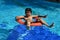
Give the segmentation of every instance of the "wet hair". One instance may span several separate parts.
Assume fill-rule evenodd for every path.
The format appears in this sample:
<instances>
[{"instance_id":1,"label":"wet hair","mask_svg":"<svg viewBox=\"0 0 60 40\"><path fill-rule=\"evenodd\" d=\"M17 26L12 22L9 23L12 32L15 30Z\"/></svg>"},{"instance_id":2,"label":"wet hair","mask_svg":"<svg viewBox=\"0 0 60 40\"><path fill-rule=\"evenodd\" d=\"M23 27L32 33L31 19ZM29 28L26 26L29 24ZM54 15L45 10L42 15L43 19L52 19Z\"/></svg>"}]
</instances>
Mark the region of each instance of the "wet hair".
<instances>
[{"instance_id":1,"label":"wet hair","mask_svg":"<svg viewBox=\"0 0 60 40\"><path fill-rule=\"evenodd\" d=\"M26 8L25 11L26 14L28 10L29 11L32 13L32 9L30 8Z\"/></svg>"}]
</instances>

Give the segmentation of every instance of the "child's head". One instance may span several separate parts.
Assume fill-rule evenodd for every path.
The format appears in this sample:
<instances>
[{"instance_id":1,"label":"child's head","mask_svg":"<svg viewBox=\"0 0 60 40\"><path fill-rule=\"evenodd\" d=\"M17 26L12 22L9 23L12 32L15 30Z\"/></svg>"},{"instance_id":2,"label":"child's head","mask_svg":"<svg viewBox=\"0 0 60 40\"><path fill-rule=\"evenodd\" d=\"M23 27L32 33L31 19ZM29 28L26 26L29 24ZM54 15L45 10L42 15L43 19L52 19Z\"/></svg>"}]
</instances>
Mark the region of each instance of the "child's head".
<instances>
[{"instance_id":1,"label":"child's head","mask_svg":"<svg viewBox=\"0 0 60 40\"><path fill-rule=\"evenodd\" d=\"M26 8L25 10L25 14L28 16L30 16L32 12L32 9L30 8Z\"/></svg>"}]
</instances>

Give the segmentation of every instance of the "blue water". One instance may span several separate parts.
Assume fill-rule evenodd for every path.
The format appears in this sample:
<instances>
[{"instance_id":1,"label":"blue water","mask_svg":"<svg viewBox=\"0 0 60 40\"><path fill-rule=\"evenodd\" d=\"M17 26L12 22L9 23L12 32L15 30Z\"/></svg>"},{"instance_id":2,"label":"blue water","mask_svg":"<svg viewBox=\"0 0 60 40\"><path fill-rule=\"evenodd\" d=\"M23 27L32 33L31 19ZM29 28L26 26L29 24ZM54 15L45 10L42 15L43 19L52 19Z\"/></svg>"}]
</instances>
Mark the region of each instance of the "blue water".
<instances>
[{"instance_id":1,"label":"blue water","mask_svg":"<svg viewBox=\"0 0 60 40\"><path fill-rule=\"evenodd\" d=\"M7 40L60 40L60 36L59 36L56 34L50 32L48 28L45 28L45 26L36 26L32 29L34 30L27 30L26 26L24 25L19 25L15 26L13 30L12 30L8 36Z\"/></svg>"},{"instance_id":2,"label":"blue water","mask_svg":"<svg viewBox=\"0 0 60 40\"><path fill-rule=\"evenodd\" d=\"M49 28L44 25L45 27L49 29L49 31L51 31L51 33L54 33L54 35L56 34L57 35L60 36L60 19L59 19L60 18L60 4L57 3L48 2L44 0L42 1L42 0L33 0L33 1L32 0L0 0L0 29L1 29L0 36L1 36L0 40L6 40L8 36L9 33L11 32L9 31L10 29L14 29L15 26L18 25L19 23L18 23L15 21L15 18L16 16L21 16L26 14L24 14L25 8L29 7L32 8L33 11L33 13L32 13L33 15L45 15L48 14L47 18L44 19L42 20L45 20L49 25L53 22L55 23L53 28ZM4 34L6 34L5 36L6 36L6 38L4 38ZM2 31L6 31L6 33ZM2 30L2 29L4 29ZM34 31L33 31L34 32ZM7 34L6 33L7 33ZM39 34L38 35L39 35ZM18 39L19 39L19 38ZM39 40L40 40L40 39Z\"/></svg>"}]
</instances>

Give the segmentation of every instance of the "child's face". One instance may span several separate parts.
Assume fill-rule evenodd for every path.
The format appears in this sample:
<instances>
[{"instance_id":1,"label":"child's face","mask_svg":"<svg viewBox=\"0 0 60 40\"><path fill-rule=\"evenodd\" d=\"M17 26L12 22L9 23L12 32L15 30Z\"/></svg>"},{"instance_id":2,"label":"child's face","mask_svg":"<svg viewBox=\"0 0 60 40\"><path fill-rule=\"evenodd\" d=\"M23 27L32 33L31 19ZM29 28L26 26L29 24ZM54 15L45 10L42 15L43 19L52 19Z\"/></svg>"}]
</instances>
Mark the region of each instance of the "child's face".
<instances>
[{"instance_id":1,"label":"child's face","mask_svg":"<svg viewBox=\"0 0 60 40\"><path fill-rule=\"evenodd\" d=\"M31 14L30 10L29 12L28 10L26 13L27 16L30 16Z\"/></svg>"}]
</instances>

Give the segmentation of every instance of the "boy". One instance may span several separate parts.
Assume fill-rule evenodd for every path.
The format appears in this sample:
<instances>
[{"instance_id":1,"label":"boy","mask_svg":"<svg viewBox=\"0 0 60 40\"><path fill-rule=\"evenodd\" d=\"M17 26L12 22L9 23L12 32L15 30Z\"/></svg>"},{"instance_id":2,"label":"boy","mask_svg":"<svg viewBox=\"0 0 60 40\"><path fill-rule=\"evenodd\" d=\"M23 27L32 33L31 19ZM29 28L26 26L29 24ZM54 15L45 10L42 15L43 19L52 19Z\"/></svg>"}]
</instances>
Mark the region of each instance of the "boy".
<instances>
[{"instance_id":1,"label":"boy","mask_svg":"<svg viewBox=\"0 0 60 40\"><path fill-rule=\"evenodd\" d=\"M32 9L30 8L26 8L25 10L25 14L27 15L23 16L18 16L17 15L16 20L24 18L22 19L25 19L25 23L26 23L28 30L32 21L33 23L32 18L36 18L38 16L39 17L36 22L42 22L42 24L44 24L49 27L52 27L54 23L53 23L49 26L46 22L41 19L42 18L46 18L47 15L43 16L34 15L30 15L32 14Z\"/></svg>"}]
</instances>

